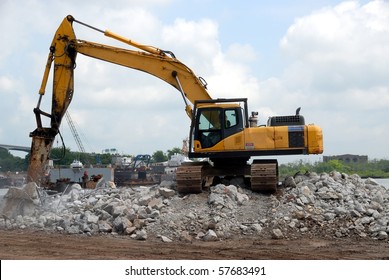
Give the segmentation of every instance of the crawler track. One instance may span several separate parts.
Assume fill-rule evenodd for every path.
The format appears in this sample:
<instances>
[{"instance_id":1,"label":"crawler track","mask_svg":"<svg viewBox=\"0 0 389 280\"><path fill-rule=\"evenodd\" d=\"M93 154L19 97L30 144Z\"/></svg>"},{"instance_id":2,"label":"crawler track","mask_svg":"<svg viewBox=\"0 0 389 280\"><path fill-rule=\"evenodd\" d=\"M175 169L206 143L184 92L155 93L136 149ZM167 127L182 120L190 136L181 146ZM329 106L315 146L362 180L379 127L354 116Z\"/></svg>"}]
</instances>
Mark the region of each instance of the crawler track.
<instances>
[{"instance_id":1,"label":"crawler track","mask_svg":"<svg viewBox=\"0 0 389 280\"><path fill-rule=\"evenodd\" d=\"M251 189L256 192L275 192L277 188L278 180L278 164L276 160L267 160L263 161L254 161L251 166Z\"/></svg>"},{"instance_id":2,"label":"crawler track","mask_svg":"<svg viewBox=\"0 0 389 280\"><path fill-rule=\"evenodd\" d=\"M198 193L202 192L203 180L203 176L202 172L204 165L203 163L184 163L177 169L176 176L177 185L177 189L179 193Z\"/></svg>"}]
</instances>

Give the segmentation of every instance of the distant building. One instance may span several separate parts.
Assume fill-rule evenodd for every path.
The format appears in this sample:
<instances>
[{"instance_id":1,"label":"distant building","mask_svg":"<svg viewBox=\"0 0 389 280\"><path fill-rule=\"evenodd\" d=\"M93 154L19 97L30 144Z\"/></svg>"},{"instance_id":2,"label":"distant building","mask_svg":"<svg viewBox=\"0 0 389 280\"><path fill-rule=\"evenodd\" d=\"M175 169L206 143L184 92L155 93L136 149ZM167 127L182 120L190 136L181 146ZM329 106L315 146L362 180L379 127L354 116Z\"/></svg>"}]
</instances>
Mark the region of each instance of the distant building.
<instances>
[{"instance_id":1,"label":"distant building","mask_svg":"<svg viewBox=\"0 0 389 280\"><path fill-rule=\"evenodd\" d=\"M368 161L368 156L362 155L355 155L349 154L345 154L343 155L327 156L323 156L323 161L326 162L330 161L331 160L337 160L341 161L345 163L367 163Z\"/></svg>"}]
</instances>

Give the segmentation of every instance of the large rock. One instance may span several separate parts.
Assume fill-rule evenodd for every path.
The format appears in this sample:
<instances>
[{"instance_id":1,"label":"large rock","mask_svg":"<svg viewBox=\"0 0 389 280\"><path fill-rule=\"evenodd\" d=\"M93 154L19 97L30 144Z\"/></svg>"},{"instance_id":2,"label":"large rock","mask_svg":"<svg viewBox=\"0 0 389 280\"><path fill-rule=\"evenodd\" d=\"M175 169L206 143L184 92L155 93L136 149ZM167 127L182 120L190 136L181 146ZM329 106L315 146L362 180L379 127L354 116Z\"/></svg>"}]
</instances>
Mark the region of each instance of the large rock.
<instances>
[{"instance_id":1,"label":"large rock","mask_svg":"<svg viewBox=\"0 0 389 280\"><path fill-rule=\"evenodd\" d=\"M27 216L32 216L41 205L38 192L38 188L36 184L31 182L21 188L11 187L5 195L4 195L1 212L3 215L9 219L17 217L18 215Z\"/></svg>"},{"instance_id":2,"label":"large rock","mask_svg":"<svg viewBox=\"0 0 389 280\"><path fill-rule=\"evenodd\" d=\"M175 195L175 191L171 189L167 188L159 188L159 192L163 197L168 198L173 197Z\"/></svg>"},{"instance_id":3,"label":"large rock","mask_svg":"<svg viewBox=\"0 0 389 280\"><path fill-rule=\"evenodd\" d=\"M209 229L205 235L203 236L203 240L206 241L216 241L218 240L218 236L217 235L213 230Z\"/></svg>"},{"instance_id":4,"label":"large rock","mask_svg":"<svg viewBox=\"0 0 389 280\"><path fill-rule=\"evenodd\" d=\"M115 218L112 224L113 226L113 227L117 233L123 233L128 227L132 227L132 223L125 217L121 217L119 216Z\"/></svg>"},{"instance_id":5,"label":"large rock","mask_svg":"<svg viewBox=\"0 0 389 280\"><path fill-rule=\"evenodd\" d=\"M104 233L108 233L112 231L112 226L106 221L101 221L98 223L99 231Z\"/></svg>"},{"instance_id":6,"label":"large rock","mask_svg":"<svg viewBox=\"0 0 389 280\"><path fill-rule=\"evenodd\" d=\"M275 239L280 239L284 238L284 236L281 230L277 228L278 229L273 229L272 233L272 237Z\"/></svg>"},{"instance_id":7,"label":"large rock","mask_svg":"<svg viewBox=\"0 0 389 280\"><path fill-rule=\"evenodd\" d=\"M135 239L138 240L146 240L147 238L147 232L144 230L140 230L136 232L135 235Z\"/></svg>"},{"instance_id":8,"label":"large rock","mask_svg":"<svg viewBox=\"0 0 389 280\"><path fill-rule=\"evenodd\" d=\"M140 206L147 206L152 199L152 196L150 195L146 195L141 197L140 197L138 201L138 202Z\"/></svg>"}]
</instances>

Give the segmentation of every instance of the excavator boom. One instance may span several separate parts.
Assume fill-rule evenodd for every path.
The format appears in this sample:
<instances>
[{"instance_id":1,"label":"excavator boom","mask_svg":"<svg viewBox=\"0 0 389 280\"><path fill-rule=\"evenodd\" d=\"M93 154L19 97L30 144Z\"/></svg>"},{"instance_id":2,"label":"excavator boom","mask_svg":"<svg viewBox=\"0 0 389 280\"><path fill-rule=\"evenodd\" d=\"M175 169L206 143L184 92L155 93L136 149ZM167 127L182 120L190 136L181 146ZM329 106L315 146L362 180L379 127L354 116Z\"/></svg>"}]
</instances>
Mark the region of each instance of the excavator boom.
<instances>
[{"instance_id":1,"label":"excavator boom","mask_svg":"<svg viewBox=\"0 0 389 280\"><path fill-rule=\"evenodd\" d=\"M201 78L196 77L192 70L175 58L171 52L148 46L142 45L109 31L102 31L96 28L92 28L102 32L107 36L140 49L142 51L137 51L109 46L77 39L73 27L73 22L77 22L87 26L92 27L76 20L71 16L67 16L59 26L52 41L39 93L40 95L38 103L34 111L36 117L37 127L30 135L32 139L31 154L27 177L29 181L40 182L45 175L47 162L54 139L58 132L63 117L72 100L74 88L74 71L76 64L76 57L78 53L91 57L126 67L142 71L155 76L168 83L181 92L185 105L185 110L188 116L192 118L192 109L189 102L193 104L197 99L206 100L211 99ZM40 108L41 101L45 91L52 64L54 64L52 99L52 108L51 113L43 112ZM42 116L50 118L50 127L42 127Z\"/></svg>"}]
</instances>

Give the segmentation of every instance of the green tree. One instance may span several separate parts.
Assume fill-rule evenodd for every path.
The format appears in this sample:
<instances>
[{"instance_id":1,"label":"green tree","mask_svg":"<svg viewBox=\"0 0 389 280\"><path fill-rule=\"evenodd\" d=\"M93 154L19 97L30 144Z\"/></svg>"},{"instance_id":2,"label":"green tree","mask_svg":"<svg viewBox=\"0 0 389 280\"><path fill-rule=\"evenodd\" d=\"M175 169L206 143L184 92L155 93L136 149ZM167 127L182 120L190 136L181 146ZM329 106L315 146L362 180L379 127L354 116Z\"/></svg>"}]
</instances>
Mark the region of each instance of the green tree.
<instances>
[{"instance_id":1,"label":"green tree","mask_svg":"<svg viewBox=\"0 0 389 280\"><path fill-rule=\"evenodd\" d=\"M180 154L181 153L181 149L177 147L175 147L172 149L167 151L168 160L169 159L170 159L172 155L176 154Z\"/></svg>"},{"instance_id":2,"label":"green tree","mask_svg":"<svg viewBox=\"0 0 389 280\"><path fill-rule=\"evenodd\" d=\"M112 154L105 153L103 154L94 154L92 155L95 162L103 165L107 165L112 163ZM94 160L90 161L93 162L93 161Z\"/></svg>"},{"instance_id":3,"label":"green tree","mask_svg":"<svg viewBox=\"0 0 389 280\"><path fill-rule=\"evenodd\" d=\"M10 172L23 171L27 169L27 163L25 159L16 156L16 157L11 154L8 150L0 148L0 167L1 167L0 171L3 172L12 171Z\"/></svg>"},{"instance_id":4,"label":"green tree","mask_svg":"<svg viewBox=\"0 0 389 280\"><path fill-rule=\"evenodd\" d=\"M67 148L66 149L60 148L52 148L50 155L50 159L53 159L54 165L59 166L57 165L64 166L68 166L75 160L80 160L84 164L93 164L91 165L98 164L107 165L112 163L112 155L108 153L101 154L91 153L93 154L86 153L74 152Z\"/></svg>"},{"instance_id":5,"label":"green tree","mask_svg":"<svg viewBox=\"0 0 389 280\"><path fill-rule=\"evenodd\" d=\"M49 158L52 160L53 160L54 165L69 165L74 161L72 160L77 159L79 158L74 158L74 154L75 153L71 152L70 148L64 148L60 147L62 148L52 148L50 152Z\"/></svg>"},{"instance_id":6,"label":"green tree","mask_svg":"<svg viewBox=\"0 0 389 280\"><path fill-rule=\"evenodd\" d=\"M292 176L298 172L302 172L303 173L307 171L319 173L323 172L328 173L335 170L342 173L351 174L357 174L362 177L389 178L389 160L373 160L368 162L356 163L345 163L341 161L337 160L331 160L327 162L317 162L313 164L309 163L303 163L302 161L293 163L281 164L279 168L280 177Z\"/></svg>"},{"instance_id":7,"label":"green tree","mask_svg":"<svg viewBox=\"0 0 389 280\"><path fill-rule=\"evenodd\" d=\"M349 172L353 170L352 169L349 165L345 164L341 161L337 160L331 160L327 162L325 162L317 163L314 169L316 172L320 173L324 172L328 173L335 170L336 171L344 173L351 173Z\"/></svg>"},{"instance_id":8,"label":"green tree","mask_svg":"<svg viewBox=\"0 0 389 280\"><path fill-rule=\"evenodd\" d=\"M155 162L163 162L168 160L168 157L167 156L163 151L159 150L155 152L154 152L152 156L152 161Z\"/></svg>"}]
</instances>

